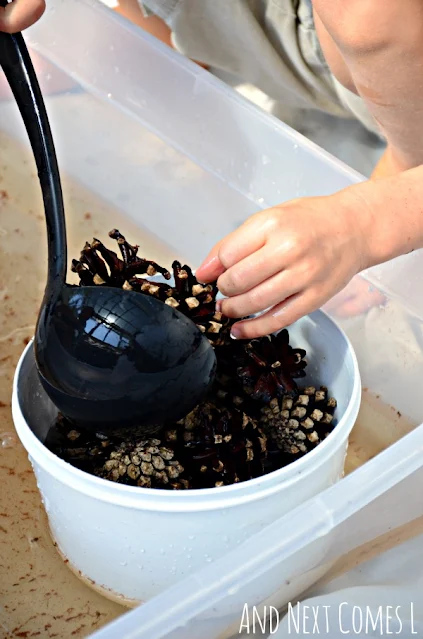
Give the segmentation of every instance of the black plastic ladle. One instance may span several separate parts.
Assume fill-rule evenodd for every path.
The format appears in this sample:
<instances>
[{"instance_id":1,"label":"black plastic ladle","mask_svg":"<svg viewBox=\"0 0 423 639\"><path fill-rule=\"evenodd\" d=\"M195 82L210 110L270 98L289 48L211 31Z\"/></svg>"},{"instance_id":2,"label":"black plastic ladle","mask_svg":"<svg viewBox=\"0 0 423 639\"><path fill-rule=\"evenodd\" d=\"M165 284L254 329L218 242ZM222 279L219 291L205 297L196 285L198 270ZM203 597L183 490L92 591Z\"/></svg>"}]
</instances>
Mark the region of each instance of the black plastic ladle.
<instances>
[{"instance_id":1,"label":"black plastic ladle","mask_svg":"<svg viewBox=\"0 0 423 639\"><path fill-rule=\"evenodd\" d=\"M214 352L208 341L191 320L160 301L143 294L110 287L81 287L66 285L67 254L65 218L60 178L50 126L38 82L22 35L0 33L0 61L21 113L33 150L44 200L48 240L48 278L44 297L37 323L34 343L36 362L42 384L50 398L64 415L94 428L103 430L138 425L147 429L182 417L203 399L214 377L216 362Z\"/></svg>"}]
</instances>

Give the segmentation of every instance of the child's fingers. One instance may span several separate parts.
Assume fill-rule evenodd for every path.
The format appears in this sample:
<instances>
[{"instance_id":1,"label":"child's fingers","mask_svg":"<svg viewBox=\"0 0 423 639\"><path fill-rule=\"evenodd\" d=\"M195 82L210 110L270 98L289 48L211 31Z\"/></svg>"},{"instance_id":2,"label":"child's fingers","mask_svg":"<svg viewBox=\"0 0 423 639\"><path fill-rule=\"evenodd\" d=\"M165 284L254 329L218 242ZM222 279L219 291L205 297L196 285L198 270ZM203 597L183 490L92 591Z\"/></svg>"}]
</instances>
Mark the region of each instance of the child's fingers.
<instances>
[{"instance_id":1,"label":"child's fingers","mask_svg":"<svg viewBox=\"0 0 423 639\"><path fill-rule=\"evenodd\" d=\"M218 277L223 272L244 258L260 249L266 243L265 224L260 225L260 221L251 218L238 229L223 239L214 247L196 272L197 277L200 281L207 282L212 281Z\"/></svg>"},{"instance_id":2,"label":"child's fingers","mask_svg":"<svg viewBox=\"0 0 423 639\"><path fill-rule=\"evenodd\" d=\"M252 339L273 333L292 324L297 320L320 307L320 302L309 293L303 291L288 298L264 314L257 318L236 323L231 330L232 335L237 339Z\"/></svg>"},{"instance_id":3,"label":"child's fingers","mask_svg":"<svg viewBox=\"0 0 423 639\"><path fill-rule=\"evenodd\" d=\"M207 283L216 281L225 270L225 268L221 262L218 255L218 249L216 246L196 271L196 277L199 282Z\"/></svg>"},{"instance_id":4,"label":"child's fingers","mask_svg":"<svg viewBox=\"0 0 423 639\"><path fill-rule=\"evenodd\" d=\"M238 229L228 236L221 242L218 253L221 262L227 269L261 249L265 244L267 239L264 226L253 222L247 222Z\"/></svg>"},{"instance_id":5,"label":"child's fingers","mask_svg":"<svg viewBox=\"0 0 423 639\"><path fill-rule=\"evenodd\" d=\"M243 294L232 297L225 298L221 303L220 310L225 316L233 318L244 317L264 311L297 293L300 288L289 270L285 270L276 274L254 288Z\"/></svg>"},{"instance_id":6,"label":"child's fingers","mask_svg":"<svg viewBox=\"0 0 423 639\"><path fill-rule=\"evenodd\" d=\"M284 271L289 265L290 259L289 247L284 245L283 241L276 243L270 242L255 252L235 264L229 268L219 277L218 286L223 295L228 296L235 296L248 292L279 273Z\"/></svg>"},{"instance_id":7,"label":"child's fingers","mask_svg":"<svg viewBox=\"0 0 423 639\"><path fill-rule=\"evenodd\" d=\"M41 17L45 10L45 0L14 0L13 2L8 4L5 8L0 7L0 31L11 33L15 33L24 30L33 24Z\"/></svg>"},{"instance_id":8,"label":"child's fingers","mask_svg":"<svg viewBox=\"0 0 423 639\"><path fill-rule=\"evenodd\" d=\"M196 269L196 276L199 281L204 283L216 281L220 275L224 272L225 268L219 258L219 253L220 247L225 239L224 237L213 247L198 269Z\"/></svg>"}]
</instances>

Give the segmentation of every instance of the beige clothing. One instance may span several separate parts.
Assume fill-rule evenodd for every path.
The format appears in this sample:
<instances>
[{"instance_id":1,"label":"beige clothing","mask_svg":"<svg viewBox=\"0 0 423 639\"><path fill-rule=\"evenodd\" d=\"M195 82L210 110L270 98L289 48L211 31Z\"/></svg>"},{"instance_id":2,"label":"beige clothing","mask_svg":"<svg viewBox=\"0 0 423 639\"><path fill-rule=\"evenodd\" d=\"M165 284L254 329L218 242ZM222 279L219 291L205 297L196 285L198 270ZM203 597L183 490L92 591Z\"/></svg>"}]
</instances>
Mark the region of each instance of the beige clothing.
<instances>
[{"instance_id":1,"label":"beige clothing","mask_svg":"<svg viewBox=\"0 0 423 639\"><path fill-rule=\"evenodd\" d=\"M173 42L176 48L186 56L227 72L241 82L253 84L271 98L287 106L308 109L317 109L336 116L347 118L357 118L369 130L377 132L377 126L363 101L337 82L325 61L315 29L312 11L312 0L139 0L143 9L164 19L172 31Z\"/></svg>"}]
</instances>

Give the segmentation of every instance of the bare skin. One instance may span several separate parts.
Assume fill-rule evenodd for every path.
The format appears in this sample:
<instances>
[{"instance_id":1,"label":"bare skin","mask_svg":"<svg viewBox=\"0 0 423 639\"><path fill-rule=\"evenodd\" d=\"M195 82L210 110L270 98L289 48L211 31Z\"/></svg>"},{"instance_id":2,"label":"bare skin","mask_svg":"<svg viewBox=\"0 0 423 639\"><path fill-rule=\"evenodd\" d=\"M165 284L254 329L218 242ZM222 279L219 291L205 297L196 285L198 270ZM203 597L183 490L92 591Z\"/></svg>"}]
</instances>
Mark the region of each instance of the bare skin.
<instances>
[{"instance_id":1,"label":"bare skin","mask_svg":"<svg viewBox=\"0 0 423 639\"><path fill-rule=\"evenodd\" d=\"M362 270L423 246L423 115L422 84L415 79L420 78L423 61L423 2L416 0L313 0L316 26L325 56L334 74L342 84L362 97L377 121L388 142L388 148L370 181L347 188L328 197L298 199L253 215L244 225L217 243L196 273L199 280L206 282L218 279L218 287L228 297L219 303L224 314L236 318L268 310L258 318L237 322L232 329L236 338L253 338L278 330L320 307L345 287L354 276ZM36 20L45 5L39 0L17 0L0 15L0 30L16 30ZM121 0L119 11L163 41L171 45L169 30L156 18L144 18L135 0Z\"/></svg>"},{"instance_id":2,"label":"bare skin","mask_svg":"<svg viewBox=\"0 0 423 639\"><path fill-rule=\"evenodd\" d=\"M6 8L0 7L0 31L11 33L15 33L23 30L27 28L37 21L42 15L45 9L45 0L16 0L5 7Z\"/></svg>"},{"instance_id":3,"label":"bare skin","mask_svg":"<svg viewBox=\"0 0 423 639\"><path fill-rule=\"evenodd\" d=\"M137 0L119 0L119 5L116 9L116 12L122 15L126 18L169 46L172 46L171 39L171 31L161 19L154 16L145 17L138 4Z\"/></svg>"},{"instance_id":4,"label":"bare skin","mask_svg":"<svg viewBox=\"0 0 423 639\"><path fill-rule=\"evenodd\" d=\"M356 91L364 100L378 123L388 142L390 150L389 164L397 170L405 170L423 164L423 132L422 128L423 114L422 89L419 81L423 60L423 5L420 0L371 0L314 0L314 7L322 45L329 62L333 49L337 47L347 67ZM324 33L330 34L331 43ZM370 25L366 30L362 25ZM334 72L342 72L334 67Z\"/></svg>"}]
</instances>

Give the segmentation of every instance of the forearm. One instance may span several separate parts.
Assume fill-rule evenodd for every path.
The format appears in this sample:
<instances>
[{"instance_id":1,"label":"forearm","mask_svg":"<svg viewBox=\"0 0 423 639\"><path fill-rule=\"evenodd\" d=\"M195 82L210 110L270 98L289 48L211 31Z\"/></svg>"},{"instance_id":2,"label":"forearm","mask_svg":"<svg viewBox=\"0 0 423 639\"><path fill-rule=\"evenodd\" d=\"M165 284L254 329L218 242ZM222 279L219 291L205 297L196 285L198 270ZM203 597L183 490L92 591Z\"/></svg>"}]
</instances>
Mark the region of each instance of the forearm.
<instances>
[{"instance_id":1,"label":"forearm","mask_svg":"<svg viewBox=\"0 0 423 639\"><path fill-rule=\"evenodd\" d=\"M419 0L371 0L315 0L315 7L319 17L341 52L351 74L357 91L365 101L389 143L397 170L404 170L423 163L423 86L421 81L423 65L423 3Z\"/></svg>"},{"instance_id":2,"label":"forearm","mask_svg":"<svg viewBox=\"0 0 423 639\"><path fill-rule=\"evenodd\" d=\"M346 197L353 199L358 221L361 225L362 231L368 246L369 260L365 267L370 267L423 247L423 167L417 167L394 176L367 181L351 187L345 191Z\"/></svg>"}]
</instances>

